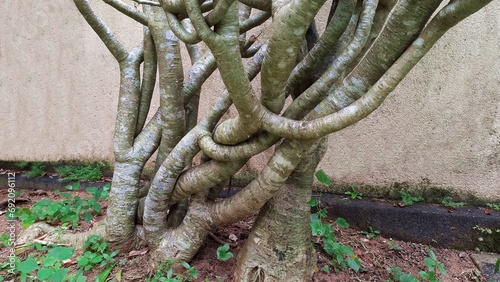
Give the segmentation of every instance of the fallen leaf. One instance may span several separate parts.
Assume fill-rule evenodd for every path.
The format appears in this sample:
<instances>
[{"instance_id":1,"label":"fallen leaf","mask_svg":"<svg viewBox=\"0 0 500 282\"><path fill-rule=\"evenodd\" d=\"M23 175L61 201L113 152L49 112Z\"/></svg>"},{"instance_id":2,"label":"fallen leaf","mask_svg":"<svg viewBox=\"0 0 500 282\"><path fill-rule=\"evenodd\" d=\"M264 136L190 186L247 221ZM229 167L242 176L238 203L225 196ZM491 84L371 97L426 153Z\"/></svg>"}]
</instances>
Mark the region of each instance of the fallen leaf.
<instances>
[{"instance_id":1,"label":"fallen leaf","mask_svg":"<svg viewBox=\"0 0 500 282\"><path fill-rule=\"evenodd\" d=\"M128 257L140 256L145 254L149 251L148 249L144 249L144 250L133 251L129 252Z\"/></svg>"},{"instance_id":2,"label":"fallen leaf","mask_svg":"<svg viewBox=\"0 0 500 282\"><path fill-rule=\"evenodd\" d=\"M230 234L229 237L230 240L233 241L237 241L238 239L238 237L234 234Z\"/></svg>"}]
</instances>

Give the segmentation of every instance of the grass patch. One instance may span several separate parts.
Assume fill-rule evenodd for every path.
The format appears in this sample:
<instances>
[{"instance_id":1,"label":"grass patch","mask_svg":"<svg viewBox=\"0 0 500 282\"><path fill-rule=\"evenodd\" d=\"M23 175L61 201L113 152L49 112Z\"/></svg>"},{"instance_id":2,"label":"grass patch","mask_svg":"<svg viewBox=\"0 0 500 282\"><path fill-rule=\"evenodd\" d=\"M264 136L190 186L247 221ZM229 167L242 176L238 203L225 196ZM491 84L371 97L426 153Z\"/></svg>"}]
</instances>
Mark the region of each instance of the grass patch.
<instances>
[{"instance_id":1,"label":"grass patch","mask_svg":"<svg viewBox=\"0 0 500 282\"><path fill-rule=\"evenodd\" d=\"M59 175L62 181L97 181L103 177L103 169L106 168L106 165L101 163L96 162L91 164L85 165L67 165L60 167L54 168Z\"/></svg>"}]
</instances>

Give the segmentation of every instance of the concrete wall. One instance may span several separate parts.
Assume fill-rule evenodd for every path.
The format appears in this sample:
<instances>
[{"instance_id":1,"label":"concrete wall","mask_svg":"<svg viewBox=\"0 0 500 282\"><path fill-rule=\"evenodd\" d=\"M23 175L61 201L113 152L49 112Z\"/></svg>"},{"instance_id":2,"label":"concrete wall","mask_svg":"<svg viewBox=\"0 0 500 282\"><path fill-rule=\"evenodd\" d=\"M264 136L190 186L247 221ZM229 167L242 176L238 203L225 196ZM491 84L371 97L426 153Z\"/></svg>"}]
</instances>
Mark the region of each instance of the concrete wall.
<instances>
[{"instance_id":1,"label":"concrete wall","mask_svg":"<svg viewBox=\"0 0 500 282\"><path fill-rule=\"evenodd\" d=\"M394 182L427 183L473 193L481 197L500 200L500 51L500 1L495 1L484 10L459 25L443 38L395 91L381 108L364 121L331 136L329 152L320 167L336 180L351 183L384 184ZM0 19L0 101L0 160L14 161L18 160L47 161L72 160L112 160L112 136L118 88L118 70L117 63L77 11L71 0L52 1L0 1L0 10L5 11ZM100 1L93 1L112 29L120 30L119 36L130 48L140 41L141 28ZM220 90L220 81L212 78L204 89ZM253 165L264 162L265 158L259 158Z\"/></svg>"}]
</instances>

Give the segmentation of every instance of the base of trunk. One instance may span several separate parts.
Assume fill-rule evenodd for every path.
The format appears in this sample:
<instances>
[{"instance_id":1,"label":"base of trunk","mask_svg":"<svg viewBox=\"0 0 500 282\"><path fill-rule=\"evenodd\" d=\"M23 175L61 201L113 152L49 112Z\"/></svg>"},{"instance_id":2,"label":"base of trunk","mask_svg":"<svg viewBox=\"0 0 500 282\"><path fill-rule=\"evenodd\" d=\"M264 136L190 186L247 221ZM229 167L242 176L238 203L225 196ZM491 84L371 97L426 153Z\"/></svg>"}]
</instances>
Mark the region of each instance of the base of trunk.
<instances>
[{"instance_id":1,"label":"base of trunk","mask_svg":"<svg viewBox=\"0 0 500 282\"><path fill-rule=\"evenodd\" d=\"M315 270L317 261L315 249L312 244L309 223L310 209L306 202L298 199L295 189L290 188L294 185L285 185L275 197L262 208L243 249L239 252L235 274L235 281L263 282L280 281L310 281Z\"/></svg>"}]
</instances>

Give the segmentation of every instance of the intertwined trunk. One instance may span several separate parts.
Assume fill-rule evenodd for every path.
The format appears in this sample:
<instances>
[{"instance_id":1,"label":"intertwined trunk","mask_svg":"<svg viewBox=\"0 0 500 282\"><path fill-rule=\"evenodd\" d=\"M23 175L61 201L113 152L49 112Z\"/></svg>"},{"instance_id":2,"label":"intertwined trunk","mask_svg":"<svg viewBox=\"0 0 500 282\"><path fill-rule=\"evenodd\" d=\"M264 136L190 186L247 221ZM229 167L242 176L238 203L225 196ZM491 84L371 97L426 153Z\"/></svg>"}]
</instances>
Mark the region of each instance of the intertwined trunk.
<instances>
[{"instance_id":1,"label":"intertwined trunk","mask_svg":"<svg viewBox=\"0 0 500 282\"><path fill-rule=\"evenodd\" d=\"M311 198L313 183L313 177L317 166L325 152L325 138L314 145L291 174L285 183L271 200L266 203L260 211L249 236L238 256L237 267L235 274L235 281L269 282L274 281L309 281L316 269L316 252L312 244L309 218L310 214L310 207L307 203Z\"/></svg>"},{"instance_id":2,"label":"intertwined trunk","mask_svg":"<svg viewBox=\"0 0 500 282\"><path fill-rule=\"evenodd\" d=\"M144 27L144 39L129 52L94 11L89 0L73 0L79 10L118 62L120 69L120 86L114 144L115 168L106 219L89 232L72 236L65 235L59 239L78 245L92 233L99 233L116 248L127 249L146 245L150 248L153 267L170 260L176 263L191 260L203 243L206 235L216 228L259 213L249 238L238 259L236 281L306 281L311 279L315 263L315 254L309 239L309 208L306 203L310 199L314 172L322 155L325 136L357 122L376 110L388 95L432 46L449 28L487 4L491 0L454 0L437 12L440 0L334 0L327 8L328 24L320 35L314 23L326 0L216 0L212 1L184 0L137 1L143 9L139 10L119 0L102 0ZM256 178L235 195L227 199L213 201L217 191L254 156L273 147L274 151ZM139 185L143 168L157 151L154 179L144 190ZM204 93L202 86L217 68L223 83L220 93ZM213 104L205 115L199 115L200 96L211 94ZM147 119L158 76L159 105L151 119ZM250 35L251 29L272 20L267 36ZM46 225L38 225L27 231L24 239L44 231L54 231ZM188 51L192 62L188 70L184 69L180 51L183 45ZM223 116L232 104L236 110L235 116ZM260 86L250 83L260 73Z\"/></svg>"}]
</instances>

